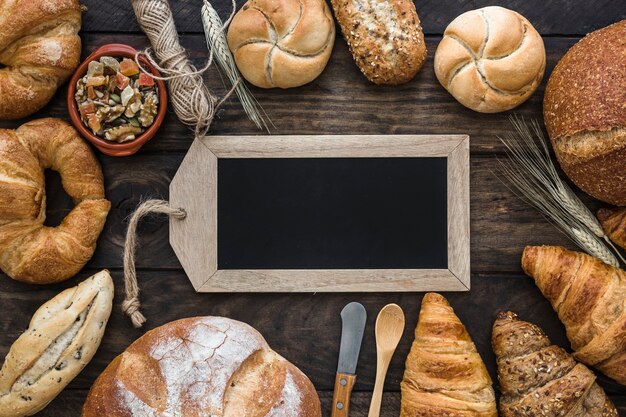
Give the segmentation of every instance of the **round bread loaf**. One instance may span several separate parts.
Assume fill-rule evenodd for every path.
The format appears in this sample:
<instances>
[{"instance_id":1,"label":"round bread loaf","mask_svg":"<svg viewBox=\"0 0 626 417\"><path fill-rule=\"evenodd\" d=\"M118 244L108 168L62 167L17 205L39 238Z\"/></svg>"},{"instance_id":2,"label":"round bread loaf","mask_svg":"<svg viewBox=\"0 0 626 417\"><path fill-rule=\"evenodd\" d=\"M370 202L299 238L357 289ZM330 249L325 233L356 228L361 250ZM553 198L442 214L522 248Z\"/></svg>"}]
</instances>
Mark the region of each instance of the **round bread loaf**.
<instances>
[{"instance_id":1,"label":"round bread loaf","mask_svg":"<svg viewBox=\"0 0 626 417\"><path fill-rule=\"evenodd\" d=\"M228 31L228 43L240 72L250 83L263 88L288 88L300 86L310 82L319 76L325 67L331 54L335 37L335 24L326 2L322 0L249 0L233 18Z\"/></svg>"},{"instance_id":2,"label":"round bread loaf","mask_svg":"<svg viewBox=\"0 0 626 417\"><path fill-rule=\"evenodd\" d=\"M69 77L79 64L81 49L81 41L78 35L81 25L81 13L79 1L75 0L16 0L12 1L0 1L0 64L5 67L0 69L0 119L15 119L27 116L41 109L53 96L59 86Z\"/></svg>"},{"instance_id":3,"label":"round bread loaf","mask_svg":"<svg viewBox=\"0 0 626 417\"><path fill-rule=\"evenodd\" d=\"M502 7L491 6L480 9L469 11L455 18L446 29L443 38L436 51L434 63L436 75L441 85L462 104L470 109L484 113L493 113L509 110L521 104L531 96L542 80L545 68L546 56L542 38L529 21L516 12Z\"/></svg>"},{"instance_id":4,"label":"round bread loaf","mask_svg":"<svg viewBox=\"0 0 626 417\"><path fill-rule=\"evenodd\" d=\"M59 119L46 118L32 121L22 125L16 130L0 129L0 268L13 279L34 284L44 284L58 282L74 276L92 256L110 208L110 202L105 199L102 171L90 148L70 125ZM44 225L46 217L45 179L44 172L48 167L60 173L64 189L76 205L58 227L50 227Z\"/></svg>"},{"instance_id":5,"label":"round bread loaf","mask_svg":"<svg viewBox=\"0 0 626 417\"><path fill-rule=\"evenodd\" d=\"M626 19L588 35L572 47L556 66L547 84L544 100L544 115L546 127L561 166L570 179L584 191L597 199L616 205L626 205Z\"/></svg>"},{"instance_id":6,"label":"round bread loaf","mask_svg":"<svg viewBox=\"0 0 626 417\"><path fill-rule=\"evenodd\" d=\"M247 324L221 317L198 317L184 319L169 323L147 333L136 341L123 353L112 361L94 383L83 408L82 417L174 416L273 417L321 417L320 401L311 382L300 370L273 351L258 332Z\"/></svg>"}]
</instances>

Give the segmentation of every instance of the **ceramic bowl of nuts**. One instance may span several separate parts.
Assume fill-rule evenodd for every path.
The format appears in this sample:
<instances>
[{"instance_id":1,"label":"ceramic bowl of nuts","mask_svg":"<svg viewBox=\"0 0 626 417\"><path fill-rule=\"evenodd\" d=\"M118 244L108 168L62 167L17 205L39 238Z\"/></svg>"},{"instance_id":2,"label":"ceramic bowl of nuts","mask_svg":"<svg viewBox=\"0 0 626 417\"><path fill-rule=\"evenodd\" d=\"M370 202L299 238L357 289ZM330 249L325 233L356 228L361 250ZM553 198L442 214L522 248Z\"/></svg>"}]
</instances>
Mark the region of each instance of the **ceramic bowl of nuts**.
<instances>
[{"instance_id":1,"label":"ceramic bowl of nuts","mask_svg":"<svg viewBox=\"0 0 626 417\"><path fill-rule=\"evenodd\" d=\"M139 56L139 66L135 60L137 51L130 46L121 44L107 44L94 51L78 68L69 83L67 101L70 117L76 129L97 148L105 154L115 156L126 156L134 154L148 141L153 137L163 122L167 108L167 90L164 82L149 75L160 76L159 72L143 57Z\"/></svg>"}]
</instances>

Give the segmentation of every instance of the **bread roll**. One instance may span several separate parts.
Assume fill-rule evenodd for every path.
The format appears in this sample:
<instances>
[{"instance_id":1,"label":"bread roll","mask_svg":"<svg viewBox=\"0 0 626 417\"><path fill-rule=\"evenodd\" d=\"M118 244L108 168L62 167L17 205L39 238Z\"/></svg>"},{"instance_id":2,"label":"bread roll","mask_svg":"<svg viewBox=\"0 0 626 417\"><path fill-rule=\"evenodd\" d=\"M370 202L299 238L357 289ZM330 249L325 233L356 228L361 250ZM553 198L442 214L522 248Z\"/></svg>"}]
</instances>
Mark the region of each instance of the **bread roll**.
<instances>
[{"instance_id":1,"label":"bread roll","mask_svg":"<svg viewBox=\"0 0 626 417\"><path fill-rule=\"evenodd\" d=\"M27 116L37 111L49 102L60 85L66 81L79 64L81 49L81 41L78 35L81 25L81 13L79 0L15 0L13 1L0 1L0 65L0 119L15 119Z\"/></svg>"},{"instance_id":2,"label":"bread roll","mask_svg":"<svg viewBox=\"0 0 626 417\"><path fill-rule=\"evenodd\" d=\"M503 312L498 315L493 327L492 343L498 366L498 377L502 394L500 401L500 416L506 417L564 416L589 417L619 417L616 408L597 383L595 375L585 366L576 362L573 357L560 347L551 344L549 339L539 327L531 323L519 320L516 314L511 312Z\"/></svg>"},{"instance_id":3,"label":"bread roll","mask_svg":"<svg viewBox=\"0 0 626 417\"><path fill-rule=\"evenodd\" d=\"M591 33L574 45L556 66L547 84L544 99L544 113L545 123L556 154L561 166L570 179L584 191L597 199L616 205L626 205L626 99L626 19Z\"/></svg>"},{"instance_id":4,"label":"bread roll","mask_svg":"<svg viewBox=\"0 0 626 417\"><path fill-rule=\"evenodd\" d=\"M110 202L105 199L102 171L90 148L69 124L59 119L46 118L25 123L16 130L0 129L0 268L13 279L34 284L44 284L58 282L74 276L92 256L110 208ZM46 216L45 180L44 171L48 167L60 173L64 189L76 205L58 227L49 227L44 224Z\"/></svg>"},{"instance_id":5,"label":"bread roll","mask_svg":"<svg viewBox=\"0 0 626 417\"><path fill-rule=\"evenodd\" d=\"M259 87L266 88L278 87L283 88L297 87L309 83L319 76L324 69L332 52L335 36L335 27L329 8L324 0L249 0L235 15L229 27L227 39L239 70L246 80Z\"/></svg>"},{"instance_id":6,"label":"bread roll","mask_svg":"<svg viewBox=\"0 0 626 417\"><path fill-rule=\"evenodd\" d=\"M293 365L271 350L261 335L251 327L238 321L217 317L196 317L172 322L146 333L110 364L96 380L83 408L82 417L175 416L271 417L321 417L320 403L314 387L307 377Z\"/></svg>"},{"instance_id":7,"label":"bread roll","mask_svg":"<svg viewBox=\"0 0 626 417\"><path fill-rule=\"evenodd\" d=\"M444 88L465 106L478 112L491 113L506 111L520 105L532 95L542 80L546 62L546 55L542 38L529 21L517 12L499 6L491 6L466 12L454 19L446 29L443 38L436 51L434 64L437 78Z\"/></svg>"},{"instance_id":8,"label":"bread roll","mask_svg":"<svg viewBox=\"0 0 626 417\"><path fill-rule=\"evenodd\" d=\"M331 0L332 7L356 63L363 74L373 83L380 84L396 85L408 82L415 76L422 66L426 58L427 53L419 18L413 0Z\"/></svg>"},{"instance_id":9,"label":"bread roll","mask_svg":"<svg viewBox=\"0 0 626 417\"><path fill-rule=\"evenodd\" d=\"M31 416L44 408L69 384L92 359L100 344L111 312L114 292L113 282L108 272L104 270L84 281L76 287L67 289L40 307L35 313L28 328L15 342L11 347L0 372L0 417L16 417Z\"/></svg>"},{"instance_id":10,"label":"bread roll","mask_svg":"<svg viewBox=\"0 0 626 417\"><path fill-rule=\"evenodd\" d=\"M522 266L526 274L532 277L538 287L551 304L566 328L576 359L588 365L595 367L621 384L626 386L626 297L626 271L608 265L593 257L583 253L570 251L558 246L526 246L522 258Z\"/></svg>"},{"instance_id":11,"label":"bread roll","mask_svg":"<svg viewBox=\"0 0 626 417\"><path fill-rule=\"evenodd\" d=\"M402 400L400 417L432 416L479 417L497 417L495 394L489 374L469 334L445 298L437 293L429 293L424 296L417 326L415 330L415 338L406 361L406 367L403 380L401 384Z\"/></svg>"}]
</instances>

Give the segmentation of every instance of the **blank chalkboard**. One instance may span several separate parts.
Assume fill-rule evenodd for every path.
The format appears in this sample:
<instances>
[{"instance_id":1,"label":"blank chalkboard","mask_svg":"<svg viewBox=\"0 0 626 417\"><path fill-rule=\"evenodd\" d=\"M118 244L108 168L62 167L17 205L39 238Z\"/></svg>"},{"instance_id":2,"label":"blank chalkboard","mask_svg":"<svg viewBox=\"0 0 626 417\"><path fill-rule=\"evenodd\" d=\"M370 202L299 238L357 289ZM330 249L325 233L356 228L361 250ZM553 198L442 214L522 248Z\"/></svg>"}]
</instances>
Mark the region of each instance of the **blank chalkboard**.
<instances>
[{"instance_id":1,"label":"blank chalkboard","mask_svg":"<svg viewBox=\"0 0 626 417\"><path fill-rule=\"evenodd\" d=\"M309 158L247 159L222 159L218 161L218 269L432 269L447 268L447 158Z\"/></svg>"},{"instance_id":2,"label":"blank chalkboard","mask_svg":"<svg viewBox=\"0 0 626 417\"><path fill-rule=\"evenodd\" d=\"M209 137L196 139L171 184L169 203L187 212L185 219L171 219L169 240L196 290L206 292L329 291L385 291L468 290L470 285L469 240L469 137L460 135L391 135L387 136L295 136Z\"/></svg>"}]
</instances>

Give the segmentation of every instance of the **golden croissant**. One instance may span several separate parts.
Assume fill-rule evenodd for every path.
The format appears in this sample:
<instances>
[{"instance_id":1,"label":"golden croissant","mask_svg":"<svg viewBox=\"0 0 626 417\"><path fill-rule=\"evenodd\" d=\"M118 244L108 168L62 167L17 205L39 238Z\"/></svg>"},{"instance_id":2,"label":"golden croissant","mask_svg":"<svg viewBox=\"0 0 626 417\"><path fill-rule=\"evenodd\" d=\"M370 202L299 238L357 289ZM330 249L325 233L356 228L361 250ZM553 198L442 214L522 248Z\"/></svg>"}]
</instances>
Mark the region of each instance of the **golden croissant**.
<instances>
[{"instance_id":1,"label":"golden croissant","mask_svg":"<svg viewBox=\"0 0 626 417\"><path fill-rule=\"evenodd\" d=\"M500 413L502 417L568 416L585 417L619 417L615 407L595 381L596 377L585 365L576 362L573 357L560 347L551 344L549 339L539 327L531 323L519 320L513 312L499 313L493 327L492 342L498 365L498 377L502 394L500 401Z\"/></svg>"},{"instance_id":2,"label":"golden croissant","mask_svg":"<svg viewBox=\"0 0 626 417\"><path fill-rule=\"evenodd\" d=\"M445 298L437 293L429 293L424 297L415 334L415 338L406 361L406 367L403 380L401 384L402 397L400 417L442 417L446 416L463 417L497 417L496 402L492 382L484 363L467 331Z\"/></svg>"},{"instance_id":3,"label":"golden croissant","mask_svg":"<svg viewBox=\"0 0 626 417\"><path fill-rule=\"evenodd\" d=\"M527 274L532 277L543 294L551 303L565 327L576 358L583 363L595 367L621 384L626 386L626 271L610 266L591 256L556 246L527 246L524 251L522 259L522 267Z\"/></svg>"},{"instance_id":4,"label":"golden croissant","mask_svg":"<svg viewBox=\"0 0 626 417\"><path fill-rule=\"evenodd\" d=\"M618 207L616 208L603 208L597 211L597 216L604 231L608 237L622 248L626 249L626 207Z\"/></svg>"}]
</instances>

